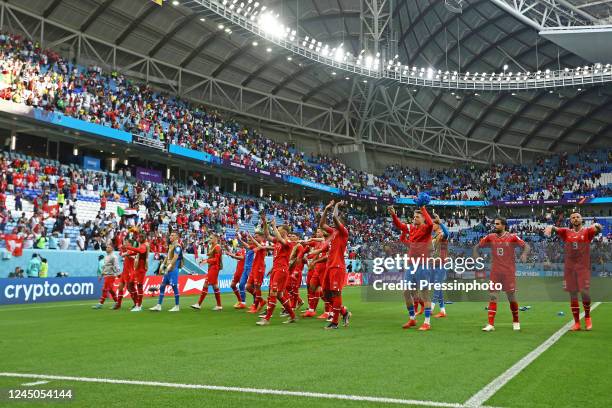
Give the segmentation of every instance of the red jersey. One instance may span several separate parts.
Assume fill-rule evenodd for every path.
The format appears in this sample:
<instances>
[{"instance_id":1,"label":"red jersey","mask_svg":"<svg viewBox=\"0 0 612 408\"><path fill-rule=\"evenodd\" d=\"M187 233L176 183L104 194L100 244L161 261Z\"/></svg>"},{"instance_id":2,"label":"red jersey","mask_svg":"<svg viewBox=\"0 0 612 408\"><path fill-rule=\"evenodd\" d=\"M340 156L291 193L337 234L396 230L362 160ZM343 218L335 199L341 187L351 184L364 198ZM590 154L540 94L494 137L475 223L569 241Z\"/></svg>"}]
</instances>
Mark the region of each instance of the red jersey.
<instances>
[{"instance_id":1,"label":"red jersey","mask_svg":"<svg viewBox=\"0 0 612 408\"><path fill-rule=\"evenodd\" d=\"M23 176L19 173L18 173L13 176L13 185L16 187L22 187L23 183Z\"/></svg>"},{"instance_id":2,"label":"red jersey","mask_svg":"<svg viewBox=\"0 0 612 408\"><path fill-rule=\"evenodd\" d=\"M396 214L392 214L393 223L402 233L400 240L405 243L409 244L409 249L408 256L412 258L421 257L428 257L431 249L431 236L433 228L433 222L425 207L421 207L421 212L425 220L425 224L417 225L403 223L397 216Z\"/></svg>"},{"instance_id":3,"label":"red jersey","mask_svg":"<svg viewBox=\"0 0 612 408\"><path fill-rule=\"evenodd\" d=\"M345 254L348 242L348 231L344 225L335 228L327 227L326 229L331 235L331 237L326 268L339 268L344 269L345 265L344 254Z\"/></svg>"},{"instance_id":4,"label":"red jersey","mask_svg":"<svg viewBox=\"0 0 612 408\"><path fill-rule=\"evenodd\" d=\"M273 270L283 270L288 272L288 268L290 255L292 250L292 246L290 241L286 240L286 244L282 244L279 240L275 239L273 241L274 245L273 258Z\"/></svg>"},{"instance_id":5,"label":"red jersey","mask_svg":"<svg viewBox=\"0 0 612 408\"><path fill-rule=\"evenodd\" d=\"M491 271L499 271L516 273L515 250L516 246L523 248L526 246L525 242L515 234L506 232L500 236L494 232L481 239L478 245L480 247L491 247Z\"/></svg>"},{"instance_id":6,"label":"red jersey","mask_svg":"<svg viewBox=\"0 0 612 408\"><path fill-rule=\"evenodd\" d=\"M576 231L572 228L557 228L556 231L558 235L565 244L564 247L564 257L566 265L570 263L574 265L578 264L590 269L590 244L596 234L595 228L591 226L592 227L583 227L578 231Z\"/></svg>"},{"instance_id":7,"label":"red jersey","mask_svg":"<svg viewBox=\"0 0 612 408\"><path fill-rule=\"evenodd\" d=\"M32 173L28 173L28 175L26 177L27 182L31 184L35 184L37 180L37 176L36 175Z\"/></svg>"},{"instance_id":8,"label":"red jersey","mask_svg":"<svg viewBox=\"0 0 612 408\"><path fill-rule=\"evenodd\" d=\"M238 256L242 256L242 259L239 259L237 263L236 269L236 273L242 273L244 269L246 251L244 248L240 248L236 251L235 255Z\"/></svg>"},{"instance_id":9,"label":"red jersey","mask_svg":"<svg viewBox=\"0 0 612 408\"><path fill-rule=\"evenodd\" d=\"M220 245L216 244L208 253L208 258L206 262L209 266L209 271L214 268L219 269L220 269L221 265L221 258L222 254Z\"/></svg>"},{"instance_id":10,"label":"red jersey","mask_svg":"<svg viewBox=\"0 0 612 408\"><path fill-rule=\"evenodd\" d=\"M318 242L315 249L319 250L320 249L321 251L317 257L318 258L322 258L327 256L329 251L331 239L331 235L323 241ZM325 266L325 263L320 263L317 265L321 265Z\"/></svg>"},{"instance_id":11,"label":"red jersey","mask_svg":"<svg viewBox=\"0 0 612 408\"><path fill-rule=\"evenodd\" d=\"M304 262L304 257L305 253L311 249L309 248L311 247L300 244L296 244L297 246L295 262L294 262L292 270L295 271L301 272L303 268Z\"/></svg>"},{"instance_id":12,"label":"red jersey","mask_svg":"<svg viewBox=\"0 0 612 408\"><path fill-rule=\"evenodd\" d=\"M253 271L264 271L265 269L265 258L267 251L267 250L263 248L255 247L253 250L255 254L253 259L252 270Z\"/></svg>"},{"instance_id":13,"label":"red jersey","mask_svg":"<svg viewBox=\"0 0 612 408\"><path fill-rule=\"evenodd\" d=\"M123 253L123 273L128 275L133 273L134 271L134 258L127 253Z\"/></svg>"},{"instance_id":14,"label":"red jersey","mask_svg":"<svg viewBox=\"0 0 612 408\"><path fill-rule=\"evenodd\" d=\"M323 245L324 241L311 241L308 243L308 247L312 249L306 256L307 259L313 259L319 255L314 255L313 252L318 249L323 247Z\"/></svg>"},{"instance_id":15,"label":"red jersey","mask_svg":"<svg viewBox=\"0 0 612 408\"><path fill-rule=\"evenodd\" d=\"M126 250L131 254L138 254L138 260L136 268L136 272L146 272L148 268L148 258L149 248L147 243L141 243L138 247L126 246Z\"/></svg>"}]
</instances>

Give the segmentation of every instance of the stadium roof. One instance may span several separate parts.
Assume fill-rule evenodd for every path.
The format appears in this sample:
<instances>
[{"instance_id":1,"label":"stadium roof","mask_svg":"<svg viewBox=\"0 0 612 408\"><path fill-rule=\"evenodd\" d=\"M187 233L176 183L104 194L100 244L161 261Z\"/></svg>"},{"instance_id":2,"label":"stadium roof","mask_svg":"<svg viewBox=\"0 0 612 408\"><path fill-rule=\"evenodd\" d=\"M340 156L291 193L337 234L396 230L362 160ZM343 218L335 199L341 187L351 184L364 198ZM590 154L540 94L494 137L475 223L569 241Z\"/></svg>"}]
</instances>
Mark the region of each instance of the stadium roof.
<instances>
[{"instance_id":1,"label":"stadium roof","mask_svg":"<svg viewBox=\"0 0 612 408\"><path fill-rule=\"evenodd\" d=\"M109 47L80 44L90 54L108 60L113 45L212 78L264 94L306 105L286 114L305 115L312 106L313 124L320 116L314 107L330 110L329 124L322 119L320 135L341 144L355 141L354 135L372 146L401 148L413 152L437 142L447 158L494 160L496 156L514 160L526 153L556 152L612 145L612 90L610 86L505 92L473 93L424 88L413 89L390 84L385 92L377 92L373 83L366 84L360 78L291 54L241 30L227 31L231 26L212 13L196 14L182 4L175 6L169 1L162 7L149 0L9 0L10 10L24 25L13 24L16 30L40 31L35 18L47 20L44 30L45 44L60 47L68 32L84 32L89 39L100 39ZM449 11L442 0L393 1L392 19L400 60L409 65L428 66L459 72L500 72L506 64L513 71L532 71L582 66L589 63L539 36L537 31L487 0L464 0L462 14ZM287 25L299 27L298 32L331 44L344 43L347 50L359 54L362 22L360 16L361 0L259 0L269 8L276 11ZM570 0L578 7L602 19L609 18L611 1ZM136 62L124 53L115 51L116 65L135 70ZM156 76L171 77L172 73L156 66ZM284 119L274 123L292 128L292 121ZM243 108L226 107L240 114ZM437 146L426 152L435 156ZM335 116L350 120L344 124ZM193 88L199 83L194 79Z\"/></svg>"}]
</instances>

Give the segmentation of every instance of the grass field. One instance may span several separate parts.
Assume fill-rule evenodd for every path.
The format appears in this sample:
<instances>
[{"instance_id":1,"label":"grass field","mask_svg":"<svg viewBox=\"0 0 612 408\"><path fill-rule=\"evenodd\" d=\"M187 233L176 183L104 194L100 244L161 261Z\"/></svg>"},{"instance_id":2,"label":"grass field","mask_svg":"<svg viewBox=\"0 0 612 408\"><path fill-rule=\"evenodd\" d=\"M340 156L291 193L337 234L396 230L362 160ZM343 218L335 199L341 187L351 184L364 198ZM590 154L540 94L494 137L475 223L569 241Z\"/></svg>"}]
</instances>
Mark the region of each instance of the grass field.
<instances>
[{"instance_id":1,"label":"grass field","mask_svg":"<svg viewBox=\"0 0 612 408\"><path fill-rule=\"evenodd\" d=\"M449 318L433 321L433 331L427 332L400 329L407 316L401 302L363 303L358 288L346 290L345 303L353 312L352 327L331 332L322 330L323 322L315 320L301 320L295 325L283 325L276 315L269 327L257 327L255 316L231 309L232 296L224 296L225 311L211 312L212 300L207 300L201 312L188 309L193 299L182 297L183 310L178 314L100 310L93 310L84 302L10 306L0 308L0 345L2 352L0 373L21 373L90 378L250 388L400 399L426 405L426 401L462 405L481 389L546 340L570 320L567 303L531 303L531 310L521 313L522 332L512 332L510 313L506 304L500 303L495 333L484 333L479 330L486 321L483 303L458 303L447 306ZM609 346L612 339L612 306L603 303L593 312L594 332L565 333L561 339L497 392L485 405L508 407L608 407L612 405L608 380L612 375ZM48 383L31 387L40 389L72 388L74 400L66 403L73 407L256 406L285 403L293 407L382 406L382 401L355 401L332 399L314 395L273 395L227 390L180 388L156 385L86 382L63 379L47 379ZM33 378L17 378L4 374L0 379L0 389L25 388L22 384L40 380ZM56 406L57 402L20 402L17 406ZM169 296L165 304L166 310L174 301ZM0 399L0 406L10 406L8 401ZM155 300L147 298L145 306L151 306ZM556 315L559 310L567 311L565 317Z\"/></svg>"}]
</instances>

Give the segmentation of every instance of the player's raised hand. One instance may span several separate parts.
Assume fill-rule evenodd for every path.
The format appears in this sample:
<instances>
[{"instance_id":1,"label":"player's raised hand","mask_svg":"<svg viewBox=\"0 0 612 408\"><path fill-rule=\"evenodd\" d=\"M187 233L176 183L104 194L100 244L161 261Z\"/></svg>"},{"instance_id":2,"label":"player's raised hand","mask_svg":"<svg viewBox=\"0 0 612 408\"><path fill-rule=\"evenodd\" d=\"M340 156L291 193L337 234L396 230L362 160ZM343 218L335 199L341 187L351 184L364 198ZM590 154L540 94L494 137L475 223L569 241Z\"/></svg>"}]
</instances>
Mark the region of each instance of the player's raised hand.
<instances>
[{"instance_id":1,"label":"player's raised hand","mask_svg":"<svg viewBox=\"0 0 612 408\"><path fill-rule=\"evenodd\" d=\"M343 200L339 201L335 204L336 209L337 208L343 206L347 205L345 204L347 203Z\"/></svg>"},{"instance_id":2,"label":"player's raised hand","mask_svg":"<svg viewBox=\"0 0 612 408\"><path fill-rule=\"evenodd\" d=\"M393 206L391 205L387 207L388 211L391 215L396 214L396 212Z\"/></svg>"},{"instance_id":3,"label":"player's raised hand","mask_svg":"<svg viewBox=\"0 0 612 408\"><path fill-rule=\"evenodd\" d=\"M327 205L325 208L325 210L329 210L330 209L334 206L335 202L334 200L331 200Z\"/></svg>"},{"instance_id":4,"label":"player's raised hand","mask_svg":"<svg viewBox=\"0 0 612 408\"><path fill-rule=\"evenodd\" d=\"M548 237L552 236L553 226L547 226L544 230L544 235Z\"/></svg>"},{"instance_id":5,"label":"player's raised hand","mask_svg":"<svg viewBox=\"0 0 612 408\"><path fill-rule=\"evenodd\" d=\"M434 212L433 213L434 216L433 221L434 223L439 224L441 223L441 220L438 214Z\"/></svg>"}]
</instances>

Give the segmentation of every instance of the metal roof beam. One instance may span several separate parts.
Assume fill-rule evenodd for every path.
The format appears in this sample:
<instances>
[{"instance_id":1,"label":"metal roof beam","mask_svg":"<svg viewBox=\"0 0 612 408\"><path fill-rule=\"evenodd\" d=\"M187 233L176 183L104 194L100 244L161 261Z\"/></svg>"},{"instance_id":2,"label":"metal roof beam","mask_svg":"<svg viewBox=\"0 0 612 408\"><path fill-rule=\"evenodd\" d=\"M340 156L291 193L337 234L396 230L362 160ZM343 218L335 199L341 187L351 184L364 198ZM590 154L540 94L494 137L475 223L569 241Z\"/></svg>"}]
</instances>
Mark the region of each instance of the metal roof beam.
<instances>
[{"instance_id":1,"label":"metal roof beam","mask_svg":"<svg viewBox=\"0 0 612 408\"><path fill-rule=\"evenodd\" d=\"M597 106L590 110L587 114L580 117L570 126L566 128L558 138L549 146L549 150L553 151L554 149L570 135L572 131L576 130L580 125L586 122L602 111L606 109L610 109L609 104L611 99L612 98L608 97L605 102Z\"/></svg>"},{"instance_id":2,"label":"metal roof beam","mask_svg":"<svg viewBox=\"0 0 612 408\"><path fill-rule=\"evenodd\" d=\"M194 59L210 44L223 32L220 30L214 32L208 37L200 42L200 44L195 47L190 53L190 54L181 61L179 65L184 68Z\"/></svg>"},{"instance_id":3,"label":"metal roof beam","mask_svg":"<svg viewBox=\"0 0 612 408\"><path fill-rule=\"evenodd\" d=\"M598 19L579 9L567 1L563 0L490 0L496 5L524 23L529 25L539 31L546 28L565 26L583 26L597 24Z\"/></svg>"},{"instance_id":4,"label":"metal roof beam","mask_svg":"<svg viewBox=\"0 0 612 408\"><path fill-rule=\"evenodd\" d=\"M43 11L42 16L44 18L48 18L56 9L62 1L63 0L55 0Z\"/></svg>"},{"instance_id":5,"label":"metal roof beam","mask_svg":"<svg viewBox=\"0 0 612 408\"><path fill-rule=\"evenodd\" d=\"M275 95L287 85L295 79L320 66L321 65L314 63L305 66L301 66L301 67L285 77L272 89L271 93Z\"/></svg>"},{"instance_id":6,"label":"metal roof beam","mask_svg":"<svg viewBox=\"0 0 612 408\"><path fill-rule=\"evenodd\" d=\"M181 30L187 27L189 23L195 19L199 14L194 13L189 15L185 16L177 21L170 31L152 47L148 53L149 57L154 57L161 48L165 45Z\"/></svg>"},{"instance_id":7,"label":"metal roof beam","mask_svg":"<svg viewBox=\"0 0 612 408\"><path fill-rule=\"evenodd\" d=\"M115 1L113 0L106 0L98 6L94 12L90 14L82 25L81 24L80 31L82 32L86 32L87 30L94 21Z\"/></svg>"},{"instance_id":8,"label":"metal roof beam","mask_svg":"<svg viewBox=\"0 0 612 408\"><path fill-rule=\"evenodd\" d=\"M152 2L149 1L142 12L121 32L115 41L115 45L121 45L130 34L147 18L157 9L161 8Z\"/></svg>"},{"instance_id":9,"label":"metal roof beam","mask_svg":"<svg viewBox=\"0 0 612 408\"><path fill-rule=\"evenodd\" d=\"M275 56L269 60L263 62L254 70L248 75L246 79L242 81L241 86L246 86L253 80L257 77L269 67L273 65L280 60L288 55L288 53L280 53Z\"/></svg>"},{"instance_id":10,"label":"metal roof beam","mask_svg":"<svg viewBox=\"0 0 612 408\"><path fill-rule=\"evenodd\" d=\"M541 120L538 124L527 136L521 143L521 147L525 147L529 140L537 134L544 126L548 125L551 120L558 116L562 114L565 109L577 103L582 102L581 96L580 92L574 96L562 102L558 107L552 108L550 112L543 118ZM584 92L584 96L590 94L599 89L594 87Z\"/></svg>"}]
</instances>

